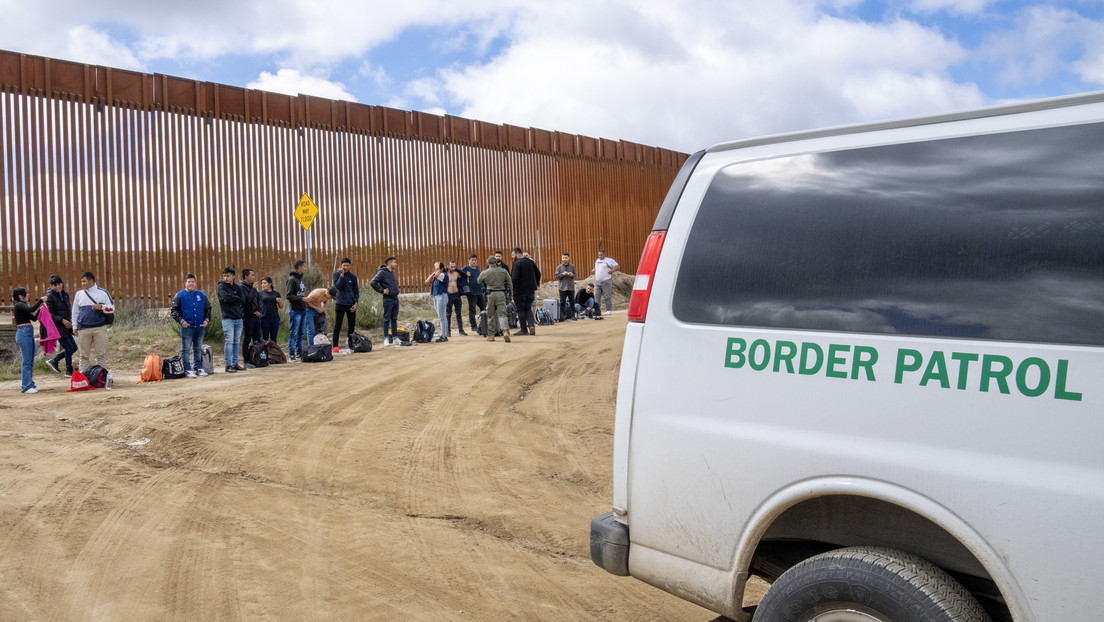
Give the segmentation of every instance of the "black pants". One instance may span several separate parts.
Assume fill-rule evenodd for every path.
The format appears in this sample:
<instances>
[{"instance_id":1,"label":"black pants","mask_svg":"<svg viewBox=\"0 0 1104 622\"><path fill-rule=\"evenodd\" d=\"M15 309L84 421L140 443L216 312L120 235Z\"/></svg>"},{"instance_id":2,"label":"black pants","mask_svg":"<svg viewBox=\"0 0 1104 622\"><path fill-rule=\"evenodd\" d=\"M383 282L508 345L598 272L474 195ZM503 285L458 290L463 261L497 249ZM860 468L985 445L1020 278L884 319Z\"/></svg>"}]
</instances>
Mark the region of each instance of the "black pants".
<instances>
[{"instance_id":1,"label":"black pants","mask_svg":"<svg viewBox=\"0 0 1104 622\"><path fill-rule=\"evenodd\" d=\"M535 329L535 324L532 307L535 297L534 292L522 293L515 292L514 301L516 305L520 331L528 332L528 327L533 326Z\"/></svg>"},{"instance_id":2,"label":"black pants","mask_svg":"<svg viewBox=\"0 0 1104 622\"><path fill-rule=\"evenodd\" d=\"M335 327L332 341L333 345L340 346L339 336L344 320L347 315L348 323L346 333L348 342L348 335L355 331L356 323L356 312L350 309L351 305L335 304Z\"/></svg>"},{"instance_id":3,"label":"black pants","mask_svg":"<svg viewBox=\"0 0 1104 622\"><path fill-rule=\"evenodd\" d=\"M261 340L260 322L260 318L249 312L244 315L243 320L243 329L242 333L243 337L241 351L247 358L249 348L252 342Z\"/></svg>"},{"instance_id":4,"label":"black pants","mask_svg":"<svg viewBox=\"0 0 1104 622\"><path fill-rule=\"evenodd\" d=\"M559 307L559 317L556 321L561 321L574 316L574 308L573 304L574 298L574 290L560 290Z\"/></svg>"},{"instance_id":5,"label":"black pants","mask_svg":"<svg viewBox=\"0 0 1104 622\"><path fill-rule=\"evenodd\" d=\"M446 308L446 317L451 318L454 310L455 312L457 332L463 332L462 311L462 303L464 296L458 292L454 294L448 294L448 302Z\"/></svg>"},{"instance_id":6,"label":"black pants","mask_svg":"<svg viewBox=\"0 0 1104 622\"><path fill-rule=\"evenodd\" d=\"M487 306L486 301L486 296L483 294L468 294L466 296L468 303L468 311L470 324L472 331L477 331L478 327L475 310L477 306L481 312L486 310Z\"/></svg>"}]
</instances>

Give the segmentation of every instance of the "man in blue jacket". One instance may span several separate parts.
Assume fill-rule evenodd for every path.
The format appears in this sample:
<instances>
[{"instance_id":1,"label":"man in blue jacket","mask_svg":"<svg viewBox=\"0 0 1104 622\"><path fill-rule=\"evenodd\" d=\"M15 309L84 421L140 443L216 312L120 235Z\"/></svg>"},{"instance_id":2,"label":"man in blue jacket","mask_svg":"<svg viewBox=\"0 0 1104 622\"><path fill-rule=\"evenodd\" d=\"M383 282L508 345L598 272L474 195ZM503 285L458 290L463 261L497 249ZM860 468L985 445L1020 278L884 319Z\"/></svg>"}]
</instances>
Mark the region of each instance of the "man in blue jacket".
<instances>
[{"instance_id":1,"label":"man in blue jacket","mask_svg":"<svg viewBox=\"0 0 1104 622\"><path fill-rule=\"evenodd\" d=\"M397 265L397 260L394 256L386 258L385 263L379 267L377 274L370 282L371 287L382 295L383 305L383 327L384 345L400 346L400 341L397 335L397 320L399 305L399 285L394 271Z\"/></svg>"},{"instance_id":2,"label":"man in blue jacket","mask_svg":"<svg viewBox=\"0 0 1104 622\"><path fill-rule=\"evenodd\" d=\"M205 294L197 289L196 275L187 274L184 288L173 297L170 312L172 317L180 326L181 344L181 357L187 378L207 375L202 364L202 343L211 315L211 304ZM191 361L189 357L189 349L192 353Z\"/></svg>"},{"instance_id":3,"label":"man in blue jacket","mask_svg":"<svg viewBox=\"0 0 1104 622\"><path fill-rule=\"evenodd\" d=\"M467 265L460 270L466 277L462 284L463 294L467 297L469 321L472 331L478 331L475 310L477 306L481 312L485 310L487 305L483 285L478 282L480 270L477 254L471 254Z\"/></svg>"},{"instance_id":4,"label":"man in blue jacket","mask_svg":"<svg viewBox=\"0 0 1104 622\"><path fill-rule=\"evenodd\" d=\"M350 271L351 261L348 257L341 260L340 271L333 273L333 286L338 290L335 299L335 327L332 341L335 352L339 350L339 334L341 330L344 318L348 317L346 336L348 347L352 347L349 340L351 333L355 332L356 309L360 296L358 278Z\"/></svg>"}]
</instances>

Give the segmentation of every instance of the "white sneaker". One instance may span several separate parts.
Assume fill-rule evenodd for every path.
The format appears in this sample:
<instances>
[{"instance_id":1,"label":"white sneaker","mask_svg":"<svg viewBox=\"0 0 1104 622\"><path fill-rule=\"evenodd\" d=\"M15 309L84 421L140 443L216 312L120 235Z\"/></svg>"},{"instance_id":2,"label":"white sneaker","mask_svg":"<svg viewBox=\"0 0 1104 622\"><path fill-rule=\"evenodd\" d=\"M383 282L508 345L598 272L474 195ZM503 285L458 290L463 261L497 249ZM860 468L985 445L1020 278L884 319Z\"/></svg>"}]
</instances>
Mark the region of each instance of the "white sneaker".
<instances>
[{"instance_id":1,"label":"white sneaker","mask_svg":"<svg viewBox=\"0 0 1104 622\"><path fill-rule=\"evenodd\" d=\"M185 376L187 378L196 378L196 372L195 372L191 370L187 370Z\"/></svg>"},{"instance_id":2,"label":"white sneaker","mask_svg":"<svg viewBox=\"0 0 1104 622\"><path fill-rule=\"evenodd\" d=\"M24 391L22 391L22 393L27 394L33 394L39 392L39 389L36 387L32 387Z\"/></svg>"},{"instance_id":3,"label":"white sneaker","mask_svg":"<svg viewBox=\"0 0 1104 622\"><path fill-rule=\"evenodd\" d=\"M202 376L206 376L209 374L203 369L199 369L196 373L196 375L202 377Z\"/></svg>"},{"instance_id":4,"label":"white sneaker","mask_svg":"<svg viewBox=\"0 0 1104 622\"><path fill-rule=\"evenodd\" d=\"M386 346L391 346L391 338L388 337L384 339L383 345Z\"/></svg>"}]
</instances>

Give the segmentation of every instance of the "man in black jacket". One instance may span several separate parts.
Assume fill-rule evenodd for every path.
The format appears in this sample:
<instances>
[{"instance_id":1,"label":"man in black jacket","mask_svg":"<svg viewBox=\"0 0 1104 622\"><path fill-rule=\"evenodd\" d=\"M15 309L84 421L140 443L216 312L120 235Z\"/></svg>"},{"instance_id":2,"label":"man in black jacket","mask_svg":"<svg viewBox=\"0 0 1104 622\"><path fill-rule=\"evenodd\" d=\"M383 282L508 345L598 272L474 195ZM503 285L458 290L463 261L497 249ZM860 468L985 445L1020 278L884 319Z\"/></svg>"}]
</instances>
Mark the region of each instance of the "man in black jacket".
<instances>
[{"instance_id":1,"label":"man in black jacket","mask_svg":"<svg viewBox=\"0 0 1104 622\"><path fill-rule=\"evenodd\" d=\"M222 319L222 326L224 334L224 348L225 370L229 373L245 370L239 363L239 351L243 327L244 305L246 297L242 287L235 283L236 271L231 267L226 267L223 272L223 280L218 284L217 293Z\"/></svg>"},{"instance_id":2,"label":"man in black jacket","mask_svg":"<svg viewBox=\"0 0 1104 622\"><path fill-rule=\"evenodd\" d=\"M399 306L399 286L395 272L397 264L396 258L388 256L369 285L383 296L383 323L384 345L399 345L399 339L397 335L397 318Z\"/></svg>"},{"instance_id":3,"label":"man in black jacket","mask_svg":"<svg viewBox=\"0 0 1104 622\"><path fill-rule=\"evenodd\" d=\"M46 365L55 372L62 373L58 366L60 358L64 358L66 370L63 374L68 377L72 375L73 370L72 355L78 351L76 342L72 335L72 324L70 319L72 314L71 302L68 294L65 290L63 281L59 275L51 275L49 279L50 288L47 294L46 306L60 335L58 344L63 349L52 358L46 361Z\"/></svg>"},{"instance_id":4,"label":"man in black jacket","mask_svg":"<svg viewBox=\"0 0 1104 622\"><path fill-rule=\"evenodd\" d=\"M306 295L305 286L302 280L302 275L307 262L297 259L286 283L285 297L289 303L289 330L288 359L290 363L301 359L302 351L303 323L306 313L306 305L302 299Z\"/></svg>"},{"instance_id":5,"label":"man in black jacket","mask_svg":"<svg viewBox=\"0 0 1104 622\"><path fill-rule=\"evenodd\" d=\"M256 340L260 340L260 317L263 311L261 304L259 292L254 285L257 279L256 272L250 268L242 268L242 279L239 285L245 298L243 305L243 341L241 351L248 353L251 343Z\"/></svg>"},{"instance_id":6,"label":"man in black jacket","mask_svg":"<svg viewBox=\"0 0 1104 622\"><path fill-rule=\"evenodd\" d=\"M524 257L523 251L519 248L514 248L512 252L514 260L511 270L514 300L517 310L519 329L514 335L535 335L535 321L532 308L536 291L540 284L541 275L538 267L532 259Z\"/></svg>"},{"instance_id":7,"label":"man in black jacket","mask_svg":"<svg viewBox=\"0 0 1104 622\"><path fill-rule=\"evenodd\" d=\"M346 342L351 349L350 335L355 332L356 310L360 295L359 284L356 275L351 272L351 261L348 257L341 260L340 271L333 273L333 285L338 292L335 298L335 327L332 341L335 351L340 347L339 335L344 319L347 318Z\"/></svg>"}]
</instances>

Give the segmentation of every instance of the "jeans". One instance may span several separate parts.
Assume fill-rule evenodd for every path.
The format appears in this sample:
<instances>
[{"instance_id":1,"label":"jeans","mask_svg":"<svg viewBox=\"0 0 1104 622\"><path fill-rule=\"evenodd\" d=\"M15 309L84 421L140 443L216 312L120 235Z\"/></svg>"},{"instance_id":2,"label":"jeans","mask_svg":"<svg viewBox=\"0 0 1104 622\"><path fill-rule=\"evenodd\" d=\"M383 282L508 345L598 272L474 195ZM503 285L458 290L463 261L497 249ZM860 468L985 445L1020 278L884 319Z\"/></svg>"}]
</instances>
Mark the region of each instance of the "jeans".
<instances>
[{"instance_id":1,"label":"jeans","mask_svg":"<svg viewBox=\"0 0 1104 622\"><path fill-rule=\"evenodd\" d=\"M467 294L466 296L468 303L468 310L470 325L472 330L478 330L475 310L478 305L479 311L485 311L487 307L486 296L483 294Z\"/></svg>"},{"instance_id":2,"label":"jeans","mask_svg":"<svg viewBox=\"0 0 1104 622\"><path fill-rule=\"evenodd\" d=\"M289 356L301 356L302 352L303 324L305 319L306 311L301 311L289 310L289 340L288 344Z\"/></svg>"},{"instance_id":3,"label":"jeans","mask_svg":"<svg viewBox=\"0 0 1104 622\"><path fill-rule=\"evenodd\" d=\"M455 294L449 294L447 306L446 315L450 317L450 323L453 310L455 311L455 316L457 320L458 331L463 332L462 309L463 294L457 293Z\"/></svg>"},{"instance_id":4,"label":"jeans","mask_svg":"<svg viewBox=\"0 0 1104 622\"><path fill-rule=\"evenodd\" d=\"M36 349L36 342L33 325L17 326L15 340L19 347L22 356L21 367L21 391L24 392L36 386L33 380L33 368Z\"/></svg>"},{"instance_id":5,"label":"jeans","mask_svg":"<svg viewBox=\"0 0 1104 622\"><path fill-rule=\"evenodd\" d=\"M346 333L347 337L355 332L356 316L356 312L350 309L350 305L335 304L335 328L333 334L333 345L340 345L339 335L342 327L344 317L349 319Z\"/></svg>"},{"instance_id":6,"label":"jeans","mask_svg":"<svg viewBox=\"0 0 1104 622\"><path fill-rule=\"evenodd\" d=\"M394 337L397 336L397 318L399 306L399 302L397 298L393 298L383 297L383 332L385 340L389 336L388 332L390 329L390 336Z\"/></svg>"},{"instance_id":7,"label":"jeans","mask_svg":"<svg viewBox=\"0 0 1104 622\"><path fill-rule=\"evenodd\" d=\"M276 342L281 322L279 315L272 318L260 317L260 326L261 340Z\"/></svg>"},{"instance_id":8,"label":"jeans","mask_svg":"<svg viewBox=\"0 0 1104 622\"><path fill-rule=\"evenodd\" d=\"M204 326L192 326L182 327L180 332L181 338L181 357L185 371L197 370L202 368L202 345L206 329ZM193 361L189 359L189 349L193 353L194 367L193 366Z\"/></svg>"},{"instance_id":9,"label":"jeans","mask_svg":"<svg viewBox=\"0 0 1104 622\"><path fill-rule=\"evenodd\" d=\"M580 315L585 315L585 317L594 317L595 299L593 298L588 298L585 305L575 304L576 313Z\"/></svg>"},{"instance_id":10,"label":"jeans","mask_svg":"<svg viewBox=\"0 0 1104 622\"><path fill-rule=\"evenodd\" d=\"M233 366L238 365L239 359L239 352L243 328L243 319L238 319L234 320L228 319L222 319L222 325L225 337L224 346L224 357L226 366Z\"/></svg>"},{"instance_id":11,"label":"jeans","mask_svg":"<svg viewBox=\"0 0 1104 622\"><path fill-rule=\"evenodd\" d=\"M316 331L316 318L319 314L315 309L308 307L305 313L303 330L306 340L308 346L314 344L314 338Z\"/></svg>"},{"instance_id":12,"label":"jeans","mask_svg":"<svg viewBox=\"0 0 1104 622\"><path fill-rule=\"evenodd\" d=\"M440 324L439 335L449 337L448 326L449 322L448 317L448 293L444 293L433 296L434 304Z\"/></svg>"},{"instance_id":13,"label":"jeans","mask_svg":"<svg viewBox=\"0 0 1104 622\"><path fill-rule=\"evenodd\" d=\"M608 281L596 282L595 285L595 300L599 302L599 306L602 301L605 300L606 312L608 313L612 312L612 279Z\"/></svg>"},{"instance_id":14,"label":"jeans","mask_svg":"<svg viewBox=\"0 0 1104 622\"><path fill-rule=\"evenodd\" d=\"M65 365L66 373L71 373L73 370L73 364L72 360L73 356L78 350L76 340L70 335L66 335L59 338L58 344L63 349L51 359L55 365L63 358L65 359Z\"/></svg>"}]
</instances>

